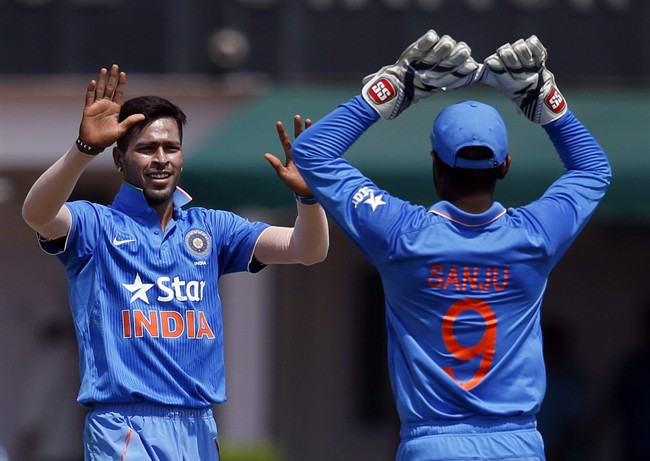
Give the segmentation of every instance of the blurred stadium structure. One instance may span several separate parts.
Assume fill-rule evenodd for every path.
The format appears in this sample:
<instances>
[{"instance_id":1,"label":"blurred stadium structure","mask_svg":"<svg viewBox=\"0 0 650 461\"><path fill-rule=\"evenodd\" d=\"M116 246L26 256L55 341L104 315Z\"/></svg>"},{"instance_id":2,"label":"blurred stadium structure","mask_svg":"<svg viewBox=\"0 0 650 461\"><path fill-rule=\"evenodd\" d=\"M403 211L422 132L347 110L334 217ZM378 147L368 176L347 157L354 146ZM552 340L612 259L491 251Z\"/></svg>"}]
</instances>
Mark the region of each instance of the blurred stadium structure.
<instances>
[{"instance_id":1,"label":"blurred stadium structure","mask_svg":"<svg viewBox=\"0 0 650 461\"><path fill-rule=\"evenodd\" d=\"M2 74L86 74L107 63L117 62L130 72L164 74L217 74L234 70L265 75L280 81L358 81L363 75L384 64L387 56L397 56L404 46L429 28L458 37L470 44L476 56L487 56L500 44L536 33L550 50L553 69L566 83L571 81L626 84L647 83L650 76L649 50L650 46L650 3L642 0L219 0L1 0L0 7Z\"/></svg>"},{"instance_id":2,"label":"blurred stadium structure","mask_svg":"<svg viewBox=\"0 0 650 461\"><path fill-rule=\"evenodd\" d=\"M4 321L0 323L0 442L16 460L22 461L24 434L19 434L21 412L30 396L22 395L41 350L32 338L41 323L55 319L69 320L63 268L38 250L34 235L20 219L21 202L34 179L73 142L79 122L85 86L101 67L116 62L129 73L127 96L156 93L176 101L187 113L185 186L200 204L235 209L250 218L290 224L294 205L261 157L265 151L280 152L273 123L299 112L316 119L358 90L360 78L386 64L429 27L469 43L477 59L488 55L500 44L535 33L550 50L549 64L570 105L604 145L613 161L614 181L606 202L551 278L544 313L568 329L573 350L588 379L586 420L594 444L582 459L613 460L617 455L616 420L602 418L613 371L635 341L638 302L647 297L647 262L650 257L650 190L645 179L650 171L650 1L637 0L0 0L0 289ZM229 401L217 409L219 427L231 460L282 461L393 460L397 428L386 372L381 289L374 270L334 227L330 255L325 263L309 268L271 267L258 276L228 276L223 281ZM428 162L420 163L433 113L456 96L450 93L420 104L355 146L350 158L394 190L425 205L434 200L430 187ZM534 195L560 170L544 136L493 93L470 90L469 95L496 104L508 122L515 159L503 200L507 206L518 196ZM108 202L119 185L109 155L104 155L82 178L73 196ZM75 404L71 401L54 401L44 414ZM72 434L64 443L81 443L81 434ZM42 376L45 389L52 376Z\"/></svg>"}]
</instances>

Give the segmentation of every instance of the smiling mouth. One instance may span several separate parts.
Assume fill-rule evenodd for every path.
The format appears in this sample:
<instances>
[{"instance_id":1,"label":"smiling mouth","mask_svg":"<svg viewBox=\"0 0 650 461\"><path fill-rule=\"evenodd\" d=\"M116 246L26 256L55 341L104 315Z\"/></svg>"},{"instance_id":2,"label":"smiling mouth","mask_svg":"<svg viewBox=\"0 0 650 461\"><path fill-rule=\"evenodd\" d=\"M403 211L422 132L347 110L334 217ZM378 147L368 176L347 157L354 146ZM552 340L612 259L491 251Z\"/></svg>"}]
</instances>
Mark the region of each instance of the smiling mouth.
<instances>
[{"instance_id":1,"label":"smiling mouth","mask_svg":"<svg viewBox=\"0 0 650 461\"><path fill-rule=\"evenodd\" d=\"M161 173L150 173L146 175L148 177L155 180L164 180L169 178L173 175L170 173L165 173L159 172Z\"/></svg>"}]
</instances>

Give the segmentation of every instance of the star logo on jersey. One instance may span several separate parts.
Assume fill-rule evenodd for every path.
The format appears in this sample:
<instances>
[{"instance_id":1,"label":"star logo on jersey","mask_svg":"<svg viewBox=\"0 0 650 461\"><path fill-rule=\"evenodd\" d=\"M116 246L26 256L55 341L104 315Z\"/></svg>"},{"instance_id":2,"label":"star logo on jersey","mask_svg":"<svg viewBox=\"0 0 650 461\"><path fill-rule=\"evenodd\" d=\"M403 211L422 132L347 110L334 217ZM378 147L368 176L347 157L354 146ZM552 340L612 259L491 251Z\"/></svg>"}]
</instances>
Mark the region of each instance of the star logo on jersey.
<instances>
[{"instance_id":1,"label":"star logo on jersey","mask_svg":"<svg viewBox=\"0 0 650 461\"><path fill-rule=\"evenodd\" d=\"M386 202L383 201L383 194L382 194L375 196L374 193L363 203L369 204L372 208L373 212L380 206L382 205L386 205Z\"/></svg>"},{"instance_id":2,"label":"star logo on jersey","mask_svg":"<svg viewBox=\"0 0 650 461\"><path fill-rule=\"evenodd\" d=\"M133 294L130 300L131 304L137 299L141 300L148 304L149 302L147 295L147 291L152 288L154 284L143 283L141 279L139 274L136 274L135 281L131 284L122 284L126 289Z\"/></svg>"},{"instance_id":3,"label":"star logo on jersey","mask_svg":"<svg viewBox=\"0 0 650 461\"><path fill-rule=\"evenodd\" d=\"M374 190L369 187L365 186L357 191L354 195L352 199L353 204L355 208L360 204L363 203L369 204L372 207L373 213L379 206L388 204L383 200L383 193L376 195Z\"/></svg>"}]
</instances>

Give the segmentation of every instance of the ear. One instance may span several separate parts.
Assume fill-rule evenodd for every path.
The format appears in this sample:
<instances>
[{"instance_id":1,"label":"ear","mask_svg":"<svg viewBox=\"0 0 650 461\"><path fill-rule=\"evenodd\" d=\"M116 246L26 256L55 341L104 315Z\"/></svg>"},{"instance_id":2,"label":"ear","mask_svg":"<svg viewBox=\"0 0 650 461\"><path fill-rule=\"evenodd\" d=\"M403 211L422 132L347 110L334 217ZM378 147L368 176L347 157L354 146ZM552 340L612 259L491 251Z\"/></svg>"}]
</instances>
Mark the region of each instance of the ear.
<instances>
[{"instance_id":1,"label":"ear","mask_svg":"<svg viewBox=\"0 0 650 461\"><path fill-rule=\"evenodd\" d=\"M117 169L121 172L123 172L124 168L124 155L122 151L117 147L114 147L112 152L114 163Z\"/></svg>"},{"instance_id":2,"label":"ear","mask_svg":"<svg viewBox=\"0 0 650 461\"><path fill-rule=\"evenodd\" d=\"M444 164L439 157L436 152L432 150L430 153L432 157L433 161L432 170L432 175L434 187L437 195L440 197L443 195L442 190L443 185L445 182L442 172L445 171Z\"/></svg>"},{"instance_id":3,"label":"ear","mask_svg":"<svg viewBox=\"0 0 650 461\"><path fill-rule=\"evenodd\" d=\"M511 155L508 153L504 162L501 166L500 169L498 176L497 176L499 180L504 179L507 174L508 173L511 162Z\"/></svg>"},{"instance_id":4,"label":"ear","mask_svg":"<svg viewBox=\"0 0 650 461\"><path fill-rule=\"evenodd\" d=\"M435 171L441 171L443 166L443 163L438 156L436 152L432 150L430 153L433 159Z\"/></svg>"}]
</instances>

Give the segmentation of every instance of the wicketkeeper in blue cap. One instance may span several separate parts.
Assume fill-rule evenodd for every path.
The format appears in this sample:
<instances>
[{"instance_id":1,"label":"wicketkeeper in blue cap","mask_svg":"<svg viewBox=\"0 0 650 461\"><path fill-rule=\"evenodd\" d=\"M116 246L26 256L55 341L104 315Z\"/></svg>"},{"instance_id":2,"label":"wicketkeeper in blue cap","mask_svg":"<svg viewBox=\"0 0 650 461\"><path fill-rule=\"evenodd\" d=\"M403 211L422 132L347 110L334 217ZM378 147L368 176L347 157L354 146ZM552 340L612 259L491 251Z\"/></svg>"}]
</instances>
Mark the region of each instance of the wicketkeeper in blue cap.
<instances>
[{"instance_id":1,"label":"wicketkeeper in blue cap","mask_svg":"<svg viewBox=\"0 0 650 461\"><path fill-rule=\"evenodd\" d=\"M535 419L544 397L545 379L540 321L542 301L549 274L593 214L609 185L611 173L606 155L590 133L571 112L546 66L547 51L535 35L503 46L480 64L472 58L468 45L430 30L405 50L398 61L365 78L361 94L344 103L302 134L293 147L293 159L316 198L334 221L379 270L385 294L390 379L401 423L397 460L545 460L544 447ZM474 84L488 84L512 99L520 112L545 130L566 170L538 200L519 208L507 208L492 198L498 181L506 176L510 164L505 123L495 109L477 101L464 101L443 109L434 122L431 137L435 187L441 201L427 208L399 199L373 182L341 157L360 136L379 119L392 120L412 104L439 91L457 89Z\"/></svg>"}]
</instances>

